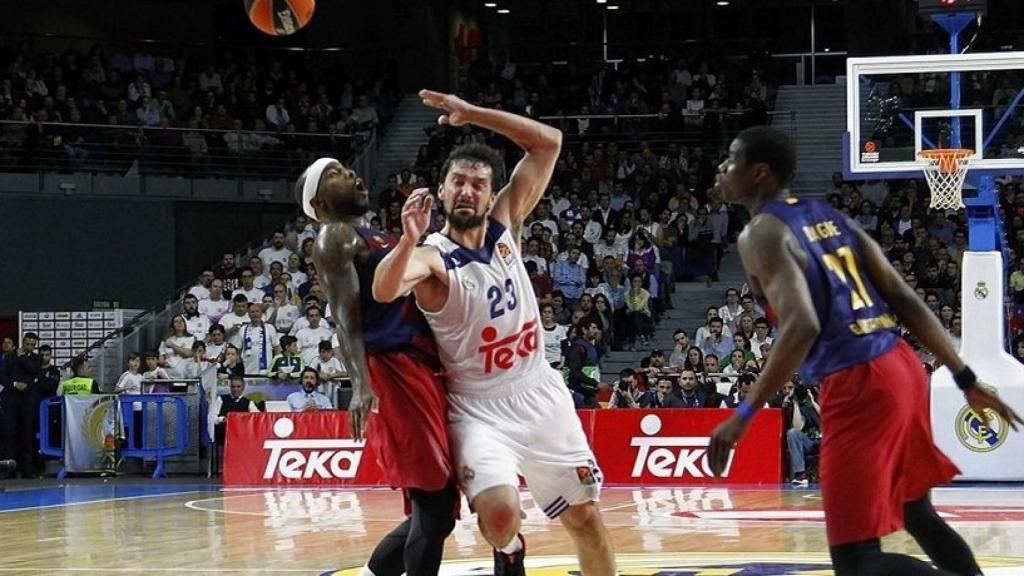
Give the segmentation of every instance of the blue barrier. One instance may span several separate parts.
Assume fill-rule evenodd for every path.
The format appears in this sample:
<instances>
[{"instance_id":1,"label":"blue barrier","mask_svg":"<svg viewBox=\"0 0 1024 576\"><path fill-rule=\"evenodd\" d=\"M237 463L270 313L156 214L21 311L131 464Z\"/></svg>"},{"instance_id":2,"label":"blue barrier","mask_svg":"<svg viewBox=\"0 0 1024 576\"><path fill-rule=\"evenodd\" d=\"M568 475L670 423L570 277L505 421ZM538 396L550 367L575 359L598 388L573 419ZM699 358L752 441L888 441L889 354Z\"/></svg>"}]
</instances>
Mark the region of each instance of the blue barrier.
<instances>
[{"instance_id":1,"label":"blue barrier","mask_svg":"<svg viewBox=\"0 0 1024 576\"><path fill-rule=\"evenodd\" d=\"M184 453L188 442L188 432L189 420L185 401L180 397L174 395L152 394L120 396L119 401L125 436L127 441L120 453L122 457L133 457L156 460L156 466L152 478L167 477L163 461L167 457ZM63 396L45 398L40 404L39 413L39 429L40 449L42 454L63 459L65 455L62 438L60 445L56 445L50 433L49 418L50 407L61 405L61 430L64 430L66 421ZM165 424L164 405L168 403L173 403L176 410L174 443L169 445L165 444ZM143 410L139 411L140 417L138 435L142 445L138 445L133 406L136 402L142 404ZM148 433L152 427L155 431L155 446L147 446ZM56 477L63 479L67 474L63 465ZM149 404L156 405L155 416L150 415Z\"/></svg>"},{"instance_id":2,"label":"blue barrier","mask_svg":"<svg viewBox=\"0 0 1024 576\"><path fill-rule=\"evenodd\" d=\"M166 477L164 466L165 457L184 453L187 444L189 419L185 401L178 396L158 394L144 394L140 395L124 395L119 398L123 419L126 445L121 451L122 456L156 460L156 465L152 478ZM169 446L165 445L164 427L165 423L163 404L174 403L176 410L176 419L175 443ZM156 446L147 448L146 442L149 436L151 417L147 404L155 404L155 434ZM142 446L138 446L137 442L133 407L134 403L143 403L140 419Z\"/></svg>"}]
</instances>

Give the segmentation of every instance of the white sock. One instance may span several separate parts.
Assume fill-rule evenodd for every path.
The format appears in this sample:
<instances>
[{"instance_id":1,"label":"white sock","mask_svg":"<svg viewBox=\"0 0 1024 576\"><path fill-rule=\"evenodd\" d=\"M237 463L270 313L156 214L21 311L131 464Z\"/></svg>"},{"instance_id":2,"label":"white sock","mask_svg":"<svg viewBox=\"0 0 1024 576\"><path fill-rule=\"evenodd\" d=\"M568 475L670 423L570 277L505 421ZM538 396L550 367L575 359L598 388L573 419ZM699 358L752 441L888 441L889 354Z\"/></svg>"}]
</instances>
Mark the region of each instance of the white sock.
<instances>
[{"instance_id":1,"label":"white sock","mask_svg":"<svg viewBox=\"0 0 1024 576\"><path fill-rule=\"evenodd\" d=\"M370 570L368 566L363 566L360 570L359 576L376 576L371 569Z\"/></svg>"},{"instance_id":2,"label":"white sock","mask_svg":"<svg viewBox=\"0 0 1024 576\"><path fill-rule=\"evenodd\" d=\"M521 551L523 547L521 539L516 535L509 544L504 547L499 549L499 551L505 554L511 555Z\"/></svg>"}]
</instances>

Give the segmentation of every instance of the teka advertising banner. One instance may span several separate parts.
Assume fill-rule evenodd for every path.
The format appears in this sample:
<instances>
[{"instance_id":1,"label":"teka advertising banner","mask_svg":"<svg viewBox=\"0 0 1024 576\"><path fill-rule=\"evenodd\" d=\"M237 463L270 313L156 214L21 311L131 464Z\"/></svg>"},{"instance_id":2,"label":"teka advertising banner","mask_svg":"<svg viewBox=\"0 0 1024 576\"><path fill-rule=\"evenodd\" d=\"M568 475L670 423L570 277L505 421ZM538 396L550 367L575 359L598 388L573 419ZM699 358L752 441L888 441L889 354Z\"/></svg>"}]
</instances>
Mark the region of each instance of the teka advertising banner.
<instances>
[{"instance_id":1,"label":"teka advertising banner","mask_svg":"<svg viewBox=\"0 0 1024 576\"><path fill-rule=\"evenodd\" d=\"M657 409L653 410L604 410L596 412L592 440L598 462L604 472L604 485L628 486L732 484L759 484L778 483L781 479L781 413L775 409L761 410L754 418L745 437L732 452L722 478L715 478L711 472L708 457L709 438L715 427L733 414L733 410L707 409Z\"/></svg>"},{"instance_id":2,"label":"teka advertising banner","mask_svg":"<svg viewBox=\"0 0 1024 576\"><path fill-rule=\"evenodd\" d=\"M232 413L228 414L223 479L225 485L329 485L380 486L385 485L377 460L376 451L364 441L355 441L350 438L347 413L339 411L286 413Z\"/></svg>"}]
</instances>

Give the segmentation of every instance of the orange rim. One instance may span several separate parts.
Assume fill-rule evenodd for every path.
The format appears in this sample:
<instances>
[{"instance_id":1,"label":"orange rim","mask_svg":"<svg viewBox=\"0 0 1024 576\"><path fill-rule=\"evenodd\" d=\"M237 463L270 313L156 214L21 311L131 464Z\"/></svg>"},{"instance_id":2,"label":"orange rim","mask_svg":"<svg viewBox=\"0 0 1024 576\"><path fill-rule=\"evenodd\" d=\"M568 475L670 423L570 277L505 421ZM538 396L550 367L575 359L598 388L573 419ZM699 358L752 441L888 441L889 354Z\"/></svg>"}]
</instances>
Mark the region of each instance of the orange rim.
<instances>
[{"instance_id":1,"label":"orange rim","mask_svg":"<svg viewBox=\"0 0 1024 576\"><path fill-rule=\"evenodd\" d=\"M918 152L918 156L925 160L935 162L939 172L944 174L953 172L957 170L959 166L959 161L974 154L974 150L958 148L959 149L941 149L923 150Z\"/></svg>"}]
</instances>

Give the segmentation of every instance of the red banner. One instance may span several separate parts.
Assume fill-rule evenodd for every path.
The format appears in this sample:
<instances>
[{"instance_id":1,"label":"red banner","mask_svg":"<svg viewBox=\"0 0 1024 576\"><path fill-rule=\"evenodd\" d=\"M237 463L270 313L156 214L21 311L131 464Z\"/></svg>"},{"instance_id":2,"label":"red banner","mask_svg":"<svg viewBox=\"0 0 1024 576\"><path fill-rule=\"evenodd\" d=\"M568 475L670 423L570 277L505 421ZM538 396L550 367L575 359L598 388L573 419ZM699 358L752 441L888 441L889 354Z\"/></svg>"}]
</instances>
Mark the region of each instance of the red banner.
<instances>
[{"instance_id":1,"label":"red banner","mask_svg":"<svg viewBox=\"0 0 1024 576\"><path fill-rule=\"evenodd\" d=\"M777 483L781 480L781 415L779 410L761 410L754 419L747 435L734 451L724 478L718 479L711 477L706 456L710 434L716 426L732 414L731 410L697 409L635 410L629 409L579 410L578 415L604 474L604 483L609 486L702 485L721 483L754 484ZM351 441L348 429L347 413L341 411L290 413L232 413L228 416L223 479L225 485L280 485L285 484L375 486L384 485L372 439L367 443Z\"/></svg>"},{"instance_id":2,"label":"red banner","mask_svg":"<svg viewBox=\"0 0 1024 576\"><path fill-rule=\"evenodd\" d=\"M707 452L710 436L716 426L732 414L733 410L715 409L667 409L653 410L609 409L596 412L591 442L604 475L604 483L609 486L694 485L721 484L756 484L777 483L781 481L781 415L779 410L761 410L751 423L748 433L733 452L723 478L713 478L708 463Z\"/></svg>"},{"instance_id":3,"label":"red banner","mask_svg":"<svg viewBox=\"0 0 1024 576\"><path fill-rule=\"evenodd\" d=\"M348 429L347 411L319 411L287 413L230 413L227 419L223 479L224 485L280 485L284 484L378 486L384 485L376 454L371 442L356 442L351 439Z\"/></svg>"}]
</instances>

